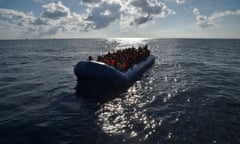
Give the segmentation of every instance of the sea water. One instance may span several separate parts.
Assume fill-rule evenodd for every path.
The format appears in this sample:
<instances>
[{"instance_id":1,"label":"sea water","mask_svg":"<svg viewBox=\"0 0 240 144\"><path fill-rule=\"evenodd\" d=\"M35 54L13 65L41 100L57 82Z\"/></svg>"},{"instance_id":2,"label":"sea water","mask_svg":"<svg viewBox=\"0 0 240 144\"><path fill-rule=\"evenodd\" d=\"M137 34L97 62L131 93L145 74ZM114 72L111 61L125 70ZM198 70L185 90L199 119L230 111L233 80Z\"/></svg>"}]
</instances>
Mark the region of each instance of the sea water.
<instances>
[{"instance_id":1,"label":"sea water","mask_svg":"<svg viewBox=\"0 0 240 144\"><path fill-rule=\"evenodd\" d=\"M240 143L240 40L236 39L126 39L73 39L51 40L0 40L0 144L7 144L33 144L41 144L54 143L58 144L115 143L130 143L137 144L150 143L154 144L163 143ZM155 64L143 74L139 80L125 92L108 101L101 103L93 100L85 99L75 94L76 78L73 72L74 65L90 56L94 57L107 52L134 46L139 46L147 44L152 54L156 56Z\"/></svg>"}]
</instances>

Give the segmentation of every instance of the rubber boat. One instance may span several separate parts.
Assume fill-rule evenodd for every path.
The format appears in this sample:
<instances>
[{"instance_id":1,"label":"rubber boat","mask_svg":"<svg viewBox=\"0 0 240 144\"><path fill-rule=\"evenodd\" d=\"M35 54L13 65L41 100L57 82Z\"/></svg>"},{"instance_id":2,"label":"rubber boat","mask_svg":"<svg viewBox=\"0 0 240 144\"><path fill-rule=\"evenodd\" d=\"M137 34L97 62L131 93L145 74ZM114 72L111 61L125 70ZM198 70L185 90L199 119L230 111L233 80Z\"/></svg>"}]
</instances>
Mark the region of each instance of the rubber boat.
<instances>
[{"instance_id":1,"label":"rubber boat","mask_svg":"<svg viewBox=\"0 0 240 144\"><path fill-rule=\"evenodd\" d=\"M77 78L77 82L76 91L79 94L83 96L90 97L102 97L102 95L106 96L110 94L114 94L115 92L125 90L133 84L143 73L145 71L151 66L154 64L155 56L151 55L149 55L146 59L128 69L126 72L122 72L115 68L104 63L95 61L81 61L75 65L74 70L74 72Z\"/></svg>"}]
</instances>

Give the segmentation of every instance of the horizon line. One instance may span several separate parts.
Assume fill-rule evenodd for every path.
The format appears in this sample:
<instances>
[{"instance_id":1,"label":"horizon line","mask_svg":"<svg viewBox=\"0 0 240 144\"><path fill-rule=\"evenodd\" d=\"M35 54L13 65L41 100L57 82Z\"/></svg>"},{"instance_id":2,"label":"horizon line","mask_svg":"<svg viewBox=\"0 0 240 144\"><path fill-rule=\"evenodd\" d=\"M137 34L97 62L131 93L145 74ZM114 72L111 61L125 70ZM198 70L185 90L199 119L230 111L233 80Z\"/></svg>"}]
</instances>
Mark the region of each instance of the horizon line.
<instances>
[{"instance_id":1,"label":"horizon line","mask_svg":"<svg viewBox=\"0 0 240 144\"><path fill-rule=\"evenodd\" d=\"M81 39L240 39L240 38L236 37L133 37L129 36L131 37L83 37L75 38L77 37L67 38L68 37L64 38L59 38L61 37L57 38L17 38L7 39L9 38L4 39L0 39L1 41L8 40L60 40Z\"/></svg>"}]
</instances>

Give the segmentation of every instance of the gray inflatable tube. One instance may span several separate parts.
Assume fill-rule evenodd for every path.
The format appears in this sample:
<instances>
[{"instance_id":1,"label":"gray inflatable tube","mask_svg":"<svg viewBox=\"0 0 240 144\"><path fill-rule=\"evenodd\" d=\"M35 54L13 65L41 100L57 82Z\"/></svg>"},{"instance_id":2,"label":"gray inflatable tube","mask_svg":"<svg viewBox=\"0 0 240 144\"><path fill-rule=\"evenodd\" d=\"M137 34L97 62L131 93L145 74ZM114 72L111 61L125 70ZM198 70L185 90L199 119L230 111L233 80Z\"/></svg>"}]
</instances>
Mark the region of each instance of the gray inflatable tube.
<instances>
[{"instance_id":1,"label":"gray inflatable tube","mask_svg":"<svg viewBox=\"0 0 240 144\"><path fill-rule=\"evenodd\" d=\"M122 90L127 88L133 84L142 74L145 71L152 65L153 65L155 58L152 54L143 61L137 64L136 64L125 72L122 72L113 67L103 63L95 61L82 61L77 64L74 68L74 72L77 78L77 85L76 90L79 92L84 91L84 94L91 93L94 91L99 95L99 90L103 91L118 90L116 89Z\"/></svg>"}]
</instances>

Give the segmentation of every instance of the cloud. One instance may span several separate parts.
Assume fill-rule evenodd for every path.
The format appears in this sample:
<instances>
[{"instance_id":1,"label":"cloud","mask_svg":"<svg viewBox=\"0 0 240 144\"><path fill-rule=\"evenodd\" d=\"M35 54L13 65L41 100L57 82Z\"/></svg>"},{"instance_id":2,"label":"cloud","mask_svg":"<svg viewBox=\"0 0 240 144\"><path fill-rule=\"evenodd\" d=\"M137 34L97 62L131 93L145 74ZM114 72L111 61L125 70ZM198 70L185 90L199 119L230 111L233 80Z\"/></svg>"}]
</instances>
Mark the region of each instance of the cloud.
<instances>
[{"instance_id":1,"label":"cloud","mask_svg":"<svg viewBox=\"0 0 240 144\"><path fill-rule=\"evenodd\" d=\"M240 16L240 9L238 10L232 11L228 10L223 12L216 12L212 14L209 18L211 21L217 21L226 16Z\"/></svg>"},{"instance_id":2,"label":"cloud","mask_svg":"<svg viewBox=\"0 0 240 144\"><path fill-rule=\"evenodd\" d=\"M206 28L215 26L214 22L213 24L212 21L211 22L207 16L198 15L196 18L197 22L197 25L201 27L202 28Z\"/></svg>"},{"instance_id":3,"label":"cloud","mask_svg":"<svg viewBox=\"0 0 240 144\"><path fill-rule=\"evenodd\" d=\"M170 9L163 3L156 0L80 0L80 7L85 11L81 13L71 12L70 8L69 8L60 1L56 2L51 2L47 4L42 5L43 11L37 16L32 13L34 12L23 12L11 9L0 8L0 23L1 29L5 28L17 30L19 35L30 35L33 37L55 35L61 33L75 33L97 29L102 29L107 27L113 24L119 25L121 27L128 27L141 25L149 22L154 20L158 18L163 18L176 13ZM51 0L33 0L36 2L44 3Z\"/></svg>"},{"instance_id":4,"label":"cloud","mask_svg":"<svg viewBox=\"0 0 240 144\"><path fill-rule=\"evenodd\" d=\"M15 10L8 9L0 8L0 15L3 17L11 19L11 18L22 19L32 17L32 12L26 13Z\"/></svg>"},{"instance_id":5,"label":"cloud","mask_svg":"<svg viewBox=\"0 0 240 144\"><path fill-rule=\"evenodd\" d=\"M150 0L152 1L146 0L132 0L131 3L131 4L137 11L135 12L140 12L141 15L147 14L148 15L152 15L158 17L165 17L169 15L174 13L173 11L168 8L167 8L165 4L157 1L158 0Z\"/></svg>"},{"instance_id":6,"label":"cloud","mask_svg":"<svg viewBox=\"0 0 240 144\"><path fill-rule=\"evenodd\" d=\"M30 35L33 37L39 37L53 35L60 33L71 32L74 30L74 32L83 31L86 26L86 22L82 19L82 16L76 13L71 13L69 8L68 8L61 3L62 2L59 2L55 3L50 3L46 5L43 5L44 10L38 17L34 16L32 12L27 13L10 9L1 9L0 7L0 18L4 18L3 19L0 24L1 28L2 27L8 28L8 30L10 33L12 28L13 29L17 30L19 35Z\"/></svg>"},{"instance_id":7,"label":"cloud","mask_svg":"<svg viewBox=\"0 0 240 144\"><path fill-rule=\"evenodd\" d=\"M213 27L215 25L210 19L209 21L209 17L202 15L200 13L199 9L195 8L194 7L193 12L196 16L196 22L197 26L202 27L200 28L204 28Z\"/></svg>"},{"instance_id":8,"label":"cloud","mask_svg":"<svg viewBox=\"0 0 240 144\"><path fill-rule=\"evenodd\" d=\"M120 8L121 7L120 4L114 3L110 3L104 2L99 5L95 7L91 7L88 11L87 17L85 19L87 22L87 27L85 28L86 30L93 29L98 29L103 28L107 26L116 20L119 20L121 15Z\"/></svg>"},{"instance_id":9,"label":"cloud","mask_svg":"<svg viewBox=\"0 0 240 144\"><path fill-rule=\"evenodd\" d=\"M98 29L104 28L108 26L113 23L117 22L122 25L128 26L135 25L140 25L152 20L155 18L163 18L175 13L175 12L168 8L165 4L160 2L157 0L130 0L126 1L116 0L95 0L87 1L82 0L81 3L95 3L95 5L91 4L92 5L87 5L87 15L86 13L85 19L88 23L86 28L85 29L85 30Z\"/></svg>"},{"instance_id":10,"label":"cloud","mask_svg":"<svg viewBox=\"0 0 240 144\"><path fill-rule=\"evenodd\" d=\"M163 18L175 13L175 12L168 8L165 4L160 2L156 0L130 0L128 5L127 5L123 11L124 11L124 16L126 16L125 20L130 21L130 25L140 25L152 20L155 18Z\"/></svg>"},{"instance_id":11,"label":"cloud","mask_svg":"<svg viewBox=\"0 0 240 144\"><path fill-rule=\"evenodd\" d=\"M43 8L46 10L42 13L41 17L52 19L58 19L64 17L70 17L71 13L70 14L70 9L63 5L61 1L60 1L56 3L50 3L46 5L43 5Z\"/></svg>"},{"instance_id":12,"label":"cloud","mask_svg":"<svg viewBox=\"0 0 240 144\"><path fill-rule=\"evenodd\" d=\"M194 7L193 12L195 15L200 15L199 9L195 8Z\"/></svg>"},{"instance_id":13,"label":"cloud","mask_svg":"<svg viewBox=\"0 0 240 144\"><path fill-rule=\"evenodd\" d=\"M177 3L181 4L185 3L185 0L176 0Z\"/></svg>"},{"instance_id":14,"label":"cloud","mask_svg":"<svg viewBox=\"0 0 240 144\"><path fill-rule=\"evenodd\" d=\"M27 25L31 22L33 22L35 18L34 17L32 12L30 12L26 13L15 10L0 8L0 16L9 20L9 21L6 22L11 23L15 23L13 24L24 26L22 25Z\"/></svg>"},{"instance_id":15,"label":"cloud","mask_svg":"<svg viewBox=\"0 0 240 144\"><path fill-rule=\"evenodd\" d=\"M145 23L149 20L151 20L150 16L149 15L145 17L144 16L134 19L135 20L131 23L129 24L134 25L139 25Z\"/></svg>"},{"instance_id":16,"label":"cloud","mask_svg":"<svg viewBox=\"0 0 240 144\"><path fill-rule=\"evenodd\" d=\"M80 0L80 3L82 3L85 4L83 3L88 4L99 3L103 0Z\"/></svg>"},{"instance_id":17,"label":"cloud","mask_svg":"<svg viewBox=\"0 0 240 144\"><path fill-rule=\"evenodd\" d=\"M50 3L46 5L43 5L44 10L39 17L35 19L34 23L32 23L35 27L37 29L42 32L40 34L41 36L48 35L54 35L59 33L78 32L83 31L87 24L86 23L83 19L83 16L74 12L72 13L69 8L64 5L63 5L61 1L60 1L56 3Z\"/></svg>"},{"instance_id":18,"label":"cloud","mask_svg":"<svg viewBox=\"0 0 240 144\"><path fill-rule=\"evenodd\" d=\"M34 17L32 12L25 13L20 11L15 10L7 9L0 8L0 20L1 18L0 26L0 30L1 34L5 34L3 36L3 38L13 37L17 37L23 35L24 35L24 33L28 32L28 29L32 26L31 23L33 23L35 21L35 17Z\"/></svg>"},{"instance_id":19,"label":"cloud","mask_svg":"<svg viewBox=\"0 0 240 144\"><path fill-rule=\"evenodd\" d=\"M196 16L196 23L199 27L203 28L207 28L216 26L219 21L224 17L229 16L239 16L240 14L240 10L231 11L229 10L222 12L215 12L209 16L205 16L200 14L200 12L196 7L195 9L194 7L193 12Z\"/></svg>"}]
</instances>

